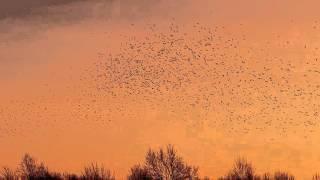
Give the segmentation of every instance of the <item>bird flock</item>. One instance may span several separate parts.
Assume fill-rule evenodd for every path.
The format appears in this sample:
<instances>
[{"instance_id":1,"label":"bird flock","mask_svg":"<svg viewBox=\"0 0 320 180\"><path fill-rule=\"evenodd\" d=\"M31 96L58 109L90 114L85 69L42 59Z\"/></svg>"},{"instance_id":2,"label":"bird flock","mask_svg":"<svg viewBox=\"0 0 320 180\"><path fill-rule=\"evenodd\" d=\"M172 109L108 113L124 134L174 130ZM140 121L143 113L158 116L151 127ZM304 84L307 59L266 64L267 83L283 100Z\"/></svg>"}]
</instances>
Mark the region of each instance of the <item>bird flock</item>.
<instances>
[{"instance_id":1,"label":"bird flock","mask_svg":"<svg viewBox=\"0 0 320 180\"><path fill-rule=\"evenodd\" d=\"M185 122L191 126L206 126L236 135L240 134L274 132L281 136L285 136L302 133L306 138L319 130L320 94L320 60L318 60L319 51L315 44L309 44L299 43L277 36L272 40L262 41L253 43L249 41L245 34L238 35L228 34L225 26L208 27L197 23L187 27L173 22L166 28L158 28L156 24L147 25L144 35L128 35L122 43L118 52L103 51L98 53L96 62L84 72L81 81L85 81L86 88L78 89L78 97L68 101L72 110L69 119L78 118L77 122L95 123L99 125L109 124L118 120L113 118L112 114L118 113L125 117L138 116L130 106L142 106L148 110L165 109L175 120ZM15 135L19 134L19 127L10 124L11 119L23 118L23 113L27 113L29 105L23 102L19 107L26 107L24 111L11 110L6 107L0 107L0 135L8 134ZM36 103L39 107L35 116L49 116L51 113L44 113L55 107L42 106ZM45 120L38 122L31 119L25 122L32 126L45 124ZM20 130L28 124L23 124ZM56 114L64 112L59 110ZM57 116L56 121L60 121ZM135 28L133 24L131 28Z\"/></svg>"},{"instance_id":2,"label":"bird flock","mask_svg":"<svg viewBox=\"0 0 320 180\"><path fill-rule=\"evenodd\" d=\"M147 107L156 109L163 106L174 116L176 114L178 120L186 121L192 125L198 124L224 130L229 133L240 134L263 132L276 132L279 136L301 133L307 138L309 134L319 130L320 86L319 82L320 72L320 63L317 57L318 51L316 44L303 45L304 39L298 40L302 45L277 36L272 40L263 41L258 44L248 42L246 35L228 35L224 26L206 27L197 22L188 30L173 22L166 30L159 30L155 24L148 25L148 30L144 36L131 36L121 45L120 52L116 53L103 52L95 65L94 80L97 91L102 94L108 94L115 99L128 98L139 103L144 103Z\"/></svg>"}]
</instances>

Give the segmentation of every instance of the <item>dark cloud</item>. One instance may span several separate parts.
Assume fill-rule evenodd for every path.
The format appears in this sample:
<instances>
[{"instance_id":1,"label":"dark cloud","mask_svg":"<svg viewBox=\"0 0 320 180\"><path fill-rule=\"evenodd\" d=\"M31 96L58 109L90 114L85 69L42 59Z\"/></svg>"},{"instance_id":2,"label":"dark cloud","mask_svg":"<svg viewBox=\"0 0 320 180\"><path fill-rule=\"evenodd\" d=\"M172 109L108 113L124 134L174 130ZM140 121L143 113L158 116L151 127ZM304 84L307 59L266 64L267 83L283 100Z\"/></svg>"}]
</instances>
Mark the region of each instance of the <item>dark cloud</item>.
<instances>
[{"instance_id":1,"label":"dark cloud","mask_svg":"<svg viewBox=\"0 0 320 180\"><path fill-rule=\"evenodd\" d=\"M64 18L68 18L68 16L77 16L77 17L90 15L94 12L105 16L109 16L113 12L117 14L117 17L134 18L139 18L147 16L162 15L166 15L170 12L174 12L177 11L178 7L184 4L182 0L178 0L174 2L170 1L162 0L0 0L0 20L7 19L23 19L36 17L48 17L57 16Z\"/></svg>"},{"instance_id":2,"label":"dark cloud","mask_svg":"<svg viewBox=\"0 0 320 180\"><path fill-rule=\"evenodd\" d=\"M0 38L3 42L3 38L11 40L13 36L16 39L25 38L30 35L34 36L37 32L41 32L46 29L56 26L72 25L81 21L100 20L104 22L117 23L123 21L126 23L131 24L141 20L156 18L162 18L175 17L178 11L187 0L178 0L174 1L164 0L0 0Z\"/></svg>"},{"instance_id":3,"label":"dark cloud","mask_svg":"<svg viewBox=\"0 0 320 180\"><path fill-rule=\"evenodd\" d=\"M66 5L72 3L84 1L87 1L85 0L22 0L24 1L18 0L0 0L0 19L11 18L23 18L36 15L45 15L46 13L48 8L53 6Z\"/></svg>"}]
</instances>

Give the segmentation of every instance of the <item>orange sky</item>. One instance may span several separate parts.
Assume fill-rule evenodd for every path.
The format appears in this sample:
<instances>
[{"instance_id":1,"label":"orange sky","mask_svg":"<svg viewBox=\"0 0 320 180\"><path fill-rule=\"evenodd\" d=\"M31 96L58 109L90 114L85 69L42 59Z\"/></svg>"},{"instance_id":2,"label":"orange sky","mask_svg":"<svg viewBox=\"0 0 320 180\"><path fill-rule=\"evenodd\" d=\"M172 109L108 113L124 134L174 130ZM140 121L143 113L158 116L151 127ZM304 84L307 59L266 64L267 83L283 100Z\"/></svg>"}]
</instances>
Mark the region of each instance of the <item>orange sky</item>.
<instances>
[{"instance_id":1,"label":"orange sky","mask_svg":"<svg viewBox=\"0 0 320 180\"><path fill-rule=\"evenodd\" d=\"M55 169L79 171L84 164L93 161L101 162L114 171L117 177L124 178L132 165L143 161L144 154L149 147L159 147L172 142L187 161L200 167L201 174L216 177L226 172L236 157L244 156L254 163L258 172L282 169L292 172L300 179L308 178L320 168L320 158L318 141L320 137L318 92L319 78L319 23L319 1L277 0L259 1L250 0L240 1L185 1L180 0L156 3L116 1L112 6L94 3L85 6L81 3L49 8L49 14L33 15L0 20L0 43L0 165L16 165L23 153L29 152ZM144 65L154 72L164 68L164 75L155 77L137 73L134 82L121 78L136 65L124 61L133 57L142 60ZM158 86L152 85L138 89L136 85L145 83L150 78L157 82L170 81L176 83L179 78L188 78L190 83L184 82L178 88L172 83L162 83L160 95L153 90ZM201 57L191 65L185 61L168 63L166 58L191 58L192 54L184 46L190 47ZM130 47L130 42L145 47L144 43L152 43L156 51L165 48L165 55L157 55L145 48L137 53L136 49ZM168 38L183 39L181 43L170 46L159 43L161 34ZM105 65L110 63L109 53L112 57L120 57L120 63L112 66L116 69L107 69ZM208 27L213 31L217 26L216 37L208 47ZM212 60L206 66L202 62L204 57ZM90 8L90 12L83 15L84 7ZM178 26L179 32L174 32L169 28ZM68 12L64 18L59 12ZM158 57L151 61L148 55ZM128 85L119 84L117 78ZM100 90L96 87L105 87L110 88ZM149 29L154 25L155 32ZM98 76L102 71L105 76ZM75 10L70 13L67 8ZM134 95L125 94L132 91ZM104 14L106 7L109 13ZM170 90L162 91L165 87Z\"/></svg>"}]
</instances>

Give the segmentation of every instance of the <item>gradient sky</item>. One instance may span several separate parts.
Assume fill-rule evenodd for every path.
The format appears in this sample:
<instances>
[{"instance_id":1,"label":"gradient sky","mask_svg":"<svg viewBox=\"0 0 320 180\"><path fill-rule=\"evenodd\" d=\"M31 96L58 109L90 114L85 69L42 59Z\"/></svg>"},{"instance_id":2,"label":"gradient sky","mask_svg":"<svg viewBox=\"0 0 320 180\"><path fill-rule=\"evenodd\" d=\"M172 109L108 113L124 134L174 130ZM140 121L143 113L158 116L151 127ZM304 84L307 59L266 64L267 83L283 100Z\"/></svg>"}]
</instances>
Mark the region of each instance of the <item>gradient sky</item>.
<instances>
[{"instance_id":1,"label":"gradient sky","mask_svg":"<svg viewBox=\"0 0 320 180\"><path fill-rule=\"evenodd\" d=\"M114 171L117 177L125 177L131 166L142 161L145 153L149 147L159 147L169 143L175 144L178 150L187 161L200 167L200 174L216 177L226 172L236 157L244 156L254 163L258 172L271 171L281 169L294 173L300 179L308 178L320 169L319 122L318 112L320 108L318 97L320 84L318 71L320 14L317 8L320 2L315 0L302 1L296 0L257 0L169 1L127 1L81 0L69 1L31 0L26 4L16 1L0 0L0 165L15 167L23 153L29 152L55 169L79 172L82 166L92 161L101 162ZM172 82L159 87L169 89L159 95L154 90L158 86L148 85L139 90L136 85L148 82L144 75L137 73L134 82L121 78L136 65L123 60L134 57L142 60L145 67L152 67L152 73L163 68L165 76L152 77L158 82ZM182 49L185 45L195 50L201 58L192 65L185 63L167 63L166 57L177 58L193 57L188 50ZM149 55L155 55L145 47L137 53L136 45L143 47L149 43L154 44L154 49L168 48L167 54L158 56L157 61L150 61ZM160 43L161 37L183 39L180 45L169 47ZM207 51L207 46L208 28L215 32L214 50ZM189 77L189 83L183 82L177 89L174 84L182 77ZM111 57L119 58L120 62L110 68ZM206 66L200 62L205 57L214 61ZM179 28L174 34L171 28ZM240 75L234 74L242 70ZM194 76L189 72L197 72ZM252 81L253 76L259 76Z\"/></svg>"}]
</instances>

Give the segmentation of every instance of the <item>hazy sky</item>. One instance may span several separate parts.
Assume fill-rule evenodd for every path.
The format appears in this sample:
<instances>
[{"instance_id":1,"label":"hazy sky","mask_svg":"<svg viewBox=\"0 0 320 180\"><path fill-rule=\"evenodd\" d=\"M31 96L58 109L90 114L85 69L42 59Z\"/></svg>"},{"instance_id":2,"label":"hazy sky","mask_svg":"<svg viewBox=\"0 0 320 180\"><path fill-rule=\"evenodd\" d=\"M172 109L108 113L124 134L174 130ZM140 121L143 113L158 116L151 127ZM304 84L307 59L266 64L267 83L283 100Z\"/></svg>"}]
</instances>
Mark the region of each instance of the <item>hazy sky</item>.
<instances>
[{"instance_id":1,"label":"hazy sky","mask_svg":"<svg viewBox=\"0 0 320 180\"><path fill-rule=\"evenodd\" d=\"M294 173L300 178L308 178L320 168L319 123L319 61L319 1L279 0L257 0L170 1L124 0L120 1L84 0L65 1L43 0L18 1L0 0L0 151L1 165L15 166L24 152L28 152L42 160L54 169L79 171L82 166L92 161L102 162L120 177L124 177L132 165L142 161L148 147L158 147L172 142L187 161L200 166L201 174L215 177L226 172L236 157L245 156L254 163L259 172L284 169ZM134 79L125 78L134 73ZM167 43L176 38L177 43Z\"/></svg>"}]
</instances>

